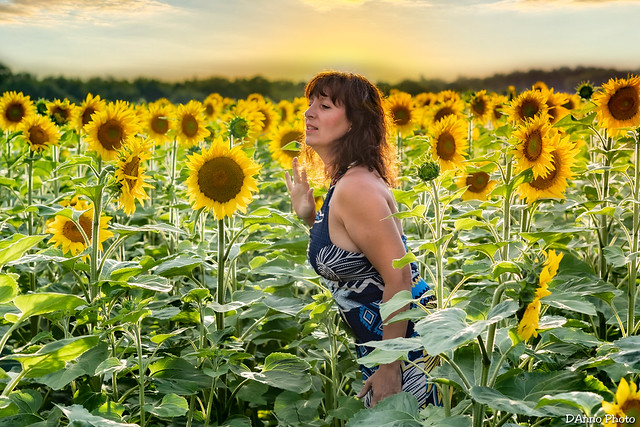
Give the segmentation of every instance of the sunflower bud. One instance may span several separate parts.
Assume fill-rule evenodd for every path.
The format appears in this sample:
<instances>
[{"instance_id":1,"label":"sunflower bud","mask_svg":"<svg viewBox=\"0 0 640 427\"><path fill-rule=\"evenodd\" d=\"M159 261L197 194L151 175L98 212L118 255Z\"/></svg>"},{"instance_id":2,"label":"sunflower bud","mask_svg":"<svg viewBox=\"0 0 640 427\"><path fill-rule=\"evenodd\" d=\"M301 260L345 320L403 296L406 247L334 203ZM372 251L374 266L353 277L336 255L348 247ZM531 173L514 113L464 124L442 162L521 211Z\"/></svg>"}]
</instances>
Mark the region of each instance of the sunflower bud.
<instances>
[{"instance_id":1,"label":"sunflower bud","mask_svg":"<svg viewBox=\"0 0 640 427\"><path fill-rule=\"evenodd\" d=\"M238 139L242 139L247 137L249 132L249 124L245 118L241 117L234 117L229 124L229 132L233 137Z\"/></svg>"},{"instance_id":2,"label":"sunflower bud","mask_svg":"<svg viewBox=\"0 0 640 427\"><path fill-rule=\"evenodd\" d=\"M418 168L418 176L422 181L426 183L433 180L438 177L440 172L440 168L439 164L433 161L424 161Z\"/></svg>"},{"instance_id":3,"label":"sunflower bud","mask_svg":"<svg viewBox=\"0 0 640 427\"><path fill-rule=\"evenodd\" d=\"M585 83L581 83L579 87L577 88L577 92L580 97L585 100L590 100L592 96L594 93L594 88L592 84L588 82L583 82Z\"/></svg>"}]
</instances>

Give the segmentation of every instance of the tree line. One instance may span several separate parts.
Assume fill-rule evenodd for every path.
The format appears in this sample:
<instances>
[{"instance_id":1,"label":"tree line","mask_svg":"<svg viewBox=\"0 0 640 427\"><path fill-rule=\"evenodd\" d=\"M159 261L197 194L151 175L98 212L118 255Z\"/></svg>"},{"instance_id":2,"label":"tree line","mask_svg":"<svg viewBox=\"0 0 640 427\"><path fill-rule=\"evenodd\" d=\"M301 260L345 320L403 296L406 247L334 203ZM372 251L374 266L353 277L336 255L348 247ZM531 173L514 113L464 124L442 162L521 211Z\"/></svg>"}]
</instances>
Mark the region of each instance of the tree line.
<instances>
[{"instance_id":1,"label":"tree line","mask_svg":"<svg viewBox=\"0 0 640 427\"><path fill-rule=\"evenodd\" d=\"M237 99L244 98L253 93L259 93L275 101L302 96L305 82L285 80L270 80L261 76L230 78L216 76L208 78L186 80L179 82L169 82L151 78L142 77L130 80L107 77L96 77L83 79L60 76L51 76L39 78L29 73L19 72L14 74L9 67L0 63L0 94L10 90L18 91L35 99L68 99L79 104L85 97L87 93L98 94L107 101L124 100L137 103L154 101L161 98L166 98L174 103L185 103L192 99L203 100L211 93L218 93L224 96ZM597 87L614 77L626 77L630 74L640 74L640 70L623 70L611 68L583 67L562 67L551 70L536 69L497 74L484 78L459 77L451 82L441 79L406 79L394 84L382 81L376 82L383 92L388 93L394 88L414 95L423 92L437 92L448 89L460 92L486 90L505 94L511 85L519 92L528 88L540 80L557 91L572 93L581 82L589 82Z\"/></svg>"}]
</instances>

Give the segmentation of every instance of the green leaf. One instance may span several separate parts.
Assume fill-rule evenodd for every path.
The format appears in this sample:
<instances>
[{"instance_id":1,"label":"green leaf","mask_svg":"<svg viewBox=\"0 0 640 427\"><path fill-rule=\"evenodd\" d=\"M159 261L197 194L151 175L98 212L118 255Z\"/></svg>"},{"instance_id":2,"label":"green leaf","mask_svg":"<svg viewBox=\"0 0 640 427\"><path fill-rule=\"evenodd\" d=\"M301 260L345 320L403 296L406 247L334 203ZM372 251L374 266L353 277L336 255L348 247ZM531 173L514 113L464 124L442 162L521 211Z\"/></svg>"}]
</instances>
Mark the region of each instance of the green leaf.
<instances>
[{"instance_id":1,"label":"green leaf","mask_svg":"<svg viewBox=\"0 0 640 427\"><path fill-rule=\"evenodd\" d=\"M194 258L186 256L180 256L161 263L156 267L154 274L168 278L187 275L195 268L201 265L204 259L198 258Z\"/></svg>"},{"instance_id":2,"label":"green leaf","mask_svg":"<svg viewBox=\"0 0 640 427\"><path fill-rule=\"evenodd\" d=\"M242 217L243 225L262 224L289 225L293 225L293 222L283 216L282 212L276 211L278 210L262 207L253 211L251 216Z\"/></svg>"},{"instance_id":3,"label":"green leaf","mask_svg":"<svg viewBox=\"0 0 640 427\"><path fill-rule=\"evenodd\" d=\"M542 298L540 301L544 304L564 310L568 310L593 316L597 315L595 307L593 304L585 300L583 296L575 293L564 292L556 289L552 289L551 294Z\"/></svg>"},{"instance_id":4,"label":"green leaf","mask_svg":"<svg viewBox=\"0 0 640 427\"><path fill-rule=\"evenodd\" d=\"M415 218L423 218L423 216L426 210L426 206L424 205L417 205L416 207L411 210L407 211L397 212L389 216L391 217L400 218L398 219Z\"/></svg>"},{"instance_id":5,"label":"green leaf","mask_svg":"<svg viewBox=\"0 0 640 427\"><path fill-rule=\"evenodd\" d=\"M596 405L600 406L604 398L598 394L590 392L566 392L553 395L547 395L542 397L538 403L537 407L541 407L552 404L553 405L562 404L575 407L579 409L588 416L591 416L592 410Z\"/></svg>"},{"instance_id":6,"label":"green leaf","mask_svg":"<svg viewBox=\"0 0 640 427\"><path fill-rule=\"evenodd\" d=\"M510 261L502 261L497 263L492 266L492 275L495 280L501 275L505 273L511 273L518 274L521 270L517 263Z\"/></svg>"},{"instance_id":7,"label":"green leaf","mask_svg":"<svg viewBox=\"0 0 640 427\"><path fill-rule=\"evenodd\" d=\"M488 228L485 222L481 221L471 218L462 218L455 221L454 225L455 231L463 230L467 230L477 228Z\"/></svg>"},{"instance_id":8,"label":"green leaf","mask_svg":"<svg viewBox=\"0 0 640 427\"><path fill-rule=\"evenodd\" d=\"M254 372L242 372L241 376L278 388L288 390L297 393L303 393L310 389L311 385L311 378L307 373L311 366L305 361L294 355L286 353L270 353L265 359L264 367L260 373Z\"/></svg>"},{"instance_id":9,"label":"green leaf","mask_svg":"<svg viewBox=\"0 0 640 427\"><path fill-rule=\"evenodd\" d=\"M358 363L370 367L382 364L390 363L400 359L407 360L407 355L410 351L422 348L422 344L419 337L413 337L411 338L395 338L368 342L366 346L374 347L375 349L364 357L357 359Z\"/></svg>"},{"instance_id":10,"label":"green leaf","mask_svg":"<svg viewBox=\"0 0 640 427\"><path fill-rule=\"evenodd\" d=\"M436 240L428 241L420 246L418 250L425 250L428 252L435 254L437 247L441 247L444 249L448 245L448 241L454 236L450 233L442 236L441 238Z\"/></svg>"},{"instance_id":11,"label":"green leaf","mask_svg":"<svg viewBox=\"0 0 640 427\"><path fill-rule=\"evenodd\" d=\"M115 372L119 372L127 368L126 361L122 361L115 357L109 357L98 365L95 372L95 375L106 375L104 376L110 375Z\"/></svg>"},{"instance_id":12,"label":"green leaf","mask_svg":"<svg viewBox=\"0 0 640 427\"><path fill-rule=\"evenodd\" d=\"M385 302L380 305L380 312L381 318L387 320L390 315L400 309L403 308L413 301L413 299L410 291L406 290L396 293L389 301Z\"/></svg>"},{"instance_id":13,"label":"green leaf","mask_svg":"<svg viewBox=\"0 0 640 427\"><path fill-rule=\"evenodd\" d=\"M400 392L389 397L378 403L374 408L368 409L364 409L355 414L347 423L347 427L419 427L422 425L419 421L418 416L418 403L416 399L412 394L405 392Z\"/></svg>"},{"instance_id":14,"label":"green leaf","mask_svg":"<svg viewBox=\"0 0 640 427\"><path fill-rule=\"evenodd\" d=\"M0 268L9 262L19 259L23 254L42 241L47 235L42 235L24 236L17 234L9 241L3 241L0 250Z\"/></svg>"},{"instance_id":15,"label":"green leaf","mask_svg":"<svg viewBox=\"0 0 640 427\"><path fill-rule=\"evenodd\" d=\"M4 303L12 300L18 293L18 287L17 280L19 277L19 275L15 273L8 273L6 274L0 274L0 303Z\"/></svg>"},{"instance_id":16,"label":"green leaf","mask_svg":"<svg viewBox=\"0 0 640 427\"><path fill-rule=\"evenodd\" d=\"M74 295L61 294L57 293L39 293L35 294L18 295L14 299L14 304L21 312L20 319L24 319L35 315L39 315L59 311L67 311L72 310L81 305L85 304L84 300Z\"/></svg>"},{"instance_id":17,"label":"green leaf","mask_svg":"<svg viewBox=\"0 0 640 427\"><path fill-rule=\"evenodd\" d=\"M124 423L118 422L105 418L99 416L93 415L86 409L83 406L75 404L71 406L67 407L56 404L56 405L69 420L69 425L78 425L85 426L87 425L95 427L140 427L136 424Z\"/></svg>"},{"instance_id":18,"label":"green leaf","mask_svg":"<svg viewBox=\"0 0 640 427\"><path fill-rule=\"evenodd\" d=\"M274 405L274 411L280 425L297 426L302 426L309 425L314 421L319 419L318 407L322 402L322 398L313 394L309 399L301 399L301 396L297 393L285 390L276 397Z\"/></svg>"},{"instance_id":19,"label":"green leaf","mask_svg":"<svg viewBox=\"0 0 640 427\"><path fill-rule=\"evenodd\" d=\"M150 340L155 343L159 345L163 343L166 340L172 337L180 334L186 330L190 329L188 328L181 328L179 329L174 331L170 333L161 334L157 334L151 337Z\"/></svg>"},{"instance_id":20,"label":"green leaf","mask_svg":"<svg viewBox=\"0 0 640 427\"><path fill-rule=\"evenodd\" d=\"M171 418L184 415L188 410L188 404L185 398L172 393L164 396L158 406L149 404L144 405L145 410L159 417L166 418Z\"/></svg>"},{"instance_id":21,"label":"green leaf","mask_svg":"<svg viewBox=\"0 0 640 427\"><path fill-rule=\"evenodd\" d=\"M36 414L38 413L43 401L42 395L38 392L34 390L28 389L13 392L9 395L9 399L19 408L19 413L31 413Z\"/></svg>"},{"instance_id":22,"label":"green leaf","mask_svg":"<svg viewBox=\"0 0 640 427\"><path fill-rule=\"evenodd\" d=\"M22 366L27 378L33 378L43 376L49 374L65 367L65 363L75 359L99 343L99 336L81 336L67 339L62 339L45 345L35 353L31 354L14 354L5 356L6 359L17 360Z\"/></svg>"},{"instance_id":23,"label":"green leaf","mask_svg":"<svg viewBox=\"0 0 640 427\"><path fill-rule=\"evenodd\" d=\"M188 233L184 230L165 223L149 224L138 226L131 226L115 223L110 225L110 228L116 231L121 235L130 235L142 232L167 233L173 233L185 235Z\"/></svg>"},{"instance_id":24,"label":"green leaf","mask_svg":"<svg viewBox=\"0 0 640 427\"><path fill-rule=\"evenodd\" d=\"M282 313L288 314L292 316L296 316L299 312L303 310L306 304L298 298L279 297L272 295L267 295L262 302L268 307Z\"/></svg>"},{"instance_id":25,"label":"green leaf","mask_svg":"<svg viewBox=\"0 0 640 427\"><path fill-rule=\"evenodd\" d=\"M542 417L550 415L546 412L535 408L536 403L510 397L494 389L489 387L473 386L470 391L471 397L477 402L486 405L495 410L504 411L508 413L527 415L527 416Z\"/></svg>"},{"instance_id":26,"label":"green leaf","mask_svg":"<svg viewBox=\"0 0 640 427\"><path fill-rule=\"evenodd\" d=\"M611 354L611 359L619 363L630 366L635 369L640 369L640 336L638 335L626 337L615 341L614 340L613 347L620 350L616 353Z\"/></svg>"},{"instance_id":27,"label":"green leaf","mask_svg":"<svg viewBox=\"0 0 640 427\"><path fill-rule=\"evenodd\" d=\"M393 260L392 263L393 268L398 269L399 269L413 262L417 261L417 260L416 256L411 252L407 252L402 258Z\"/></svg>"},{"instance_id":28,"label":"green leaf","mask_svg":"<svg viewBox=\"0 0 640 427\"><path fill-rule=\"evenodd\" d=\"M288 143L285 146L281 147L281 150L286 151L300 151L300 142L296 141L292 141Z\"/></svg>"}]
</instances>

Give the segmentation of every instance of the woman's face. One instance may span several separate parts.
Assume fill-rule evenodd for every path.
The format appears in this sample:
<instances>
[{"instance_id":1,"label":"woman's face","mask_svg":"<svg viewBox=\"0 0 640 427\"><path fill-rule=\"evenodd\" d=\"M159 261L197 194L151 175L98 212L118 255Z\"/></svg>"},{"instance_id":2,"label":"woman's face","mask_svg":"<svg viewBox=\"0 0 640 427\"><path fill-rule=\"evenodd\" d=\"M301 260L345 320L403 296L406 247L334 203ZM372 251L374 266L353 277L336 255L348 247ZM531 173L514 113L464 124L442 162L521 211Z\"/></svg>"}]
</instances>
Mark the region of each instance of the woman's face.
<instances>
[{"instance_id":1,"label":"woman's face","mask_svg":"<svg viewBox=\"0 0 640 427\"><path fill-rule=\"evenodd\" d=\"M306 131L306 143L315 150L321 149L332 146L336 141L346 134L351 125L346 116L346 110L344 105L337 105L333 103L330 97L321 95L309 97L309 108L305 111Z\"/></svg>"}]
</instances>

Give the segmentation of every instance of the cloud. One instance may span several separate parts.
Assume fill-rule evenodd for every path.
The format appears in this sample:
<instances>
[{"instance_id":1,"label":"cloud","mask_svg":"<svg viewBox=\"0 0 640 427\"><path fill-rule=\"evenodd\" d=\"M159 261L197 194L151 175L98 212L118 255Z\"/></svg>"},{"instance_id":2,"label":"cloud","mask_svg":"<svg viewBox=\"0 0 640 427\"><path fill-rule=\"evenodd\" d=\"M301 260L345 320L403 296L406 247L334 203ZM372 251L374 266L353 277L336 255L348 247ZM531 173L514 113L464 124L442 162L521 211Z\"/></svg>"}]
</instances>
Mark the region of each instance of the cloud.
<instances>
[{"instance_id":1,"label":"cloud","mask_svg":"<svg viewBox=\"0 0 640 427\"><path fill-rule=\"evenodd\" d=\"M0 3L0 24L44 25L56 23L63 19L75 20L84 22L88 21L98 24L106 24L113 20L114 15L125 15L129 16L154 13L171 10L172 6L157 0L95 0L87 1L65 0L10 0Z\"/></svg>"},{"instance_id":2,"label":"cloud","mask_svg":"<svg viewBox=\"0 0 640 427\"><path fill-rule=\"evenodd\" d=\"M619 5L626 5L635 4L640 5L640 0L497 0L482 6L486 8L498 10L518 10L522 11L531 10L545 10L565 8L578 8L583 9L589 7L609 7Z\"/></svg>"},{"instance_id":3,"label":"cloud","mask_svg":"<svg viewBox=\"0 0 640 427\"><path fill-rule=\"evenodd\" d=\"M430 0L300 0L301 2L309 5L320 11L327 11L342 8L356 8L364 5L368 3L383 3L392 4L400 6L429 6L432 4Z\"/></svg>"}]
</instances>

